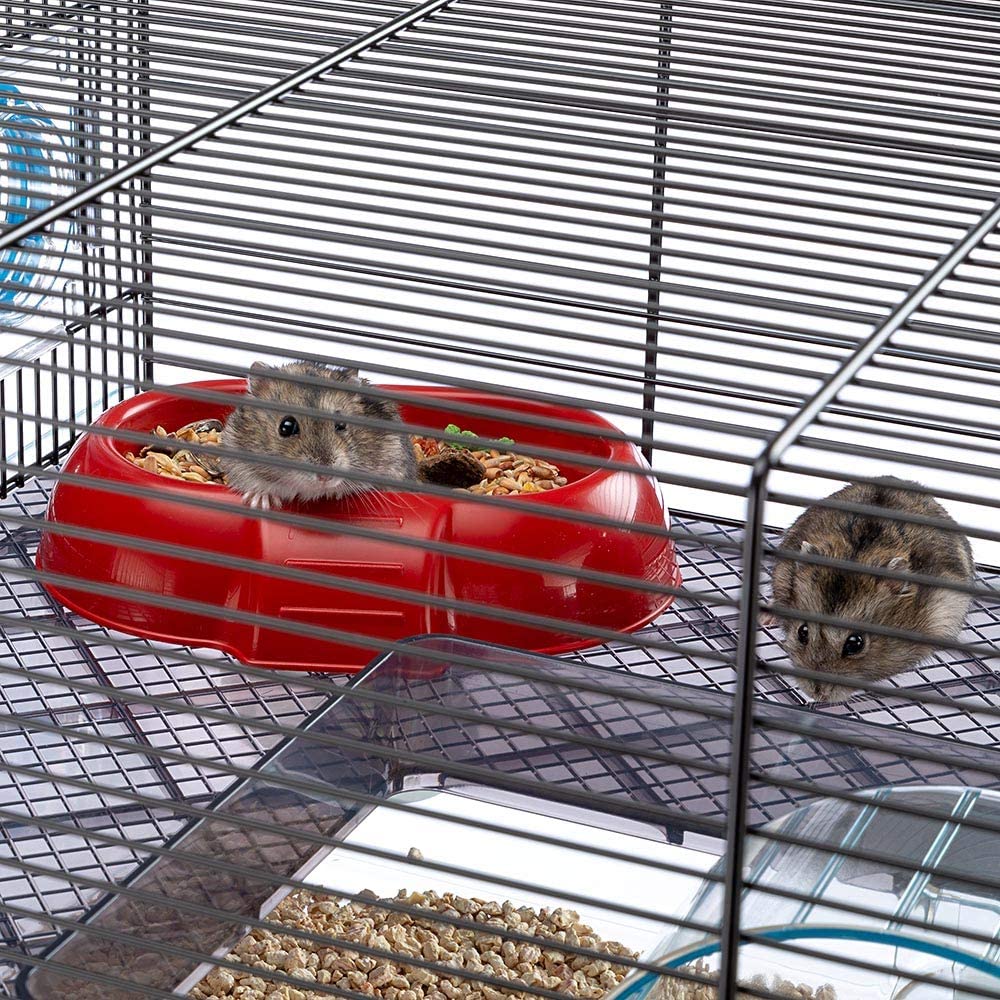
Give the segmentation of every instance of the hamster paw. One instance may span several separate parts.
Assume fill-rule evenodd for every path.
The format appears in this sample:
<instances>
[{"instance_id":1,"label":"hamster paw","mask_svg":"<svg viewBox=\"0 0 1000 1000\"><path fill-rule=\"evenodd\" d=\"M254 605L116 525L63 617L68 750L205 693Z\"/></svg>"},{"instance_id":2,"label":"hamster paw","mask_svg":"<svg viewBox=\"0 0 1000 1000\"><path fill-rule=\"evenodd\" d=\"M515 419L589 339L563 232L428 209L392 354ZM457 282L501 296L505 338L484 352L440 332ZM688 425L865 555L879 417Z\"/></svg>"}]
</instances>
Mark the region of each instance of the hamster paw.
<instances>
[{"instance_id":1,"label":"hamster paw","mask_svg":"<svg viewBox=\"0 0 1000 1000\"><path fill-rule=\"evenodd\" d=\"M244 504L252 508L260 510L280 509L281 505L280 501L265 492L259 491L244 493L243 500Z\"/></svg>"}]
</instances>

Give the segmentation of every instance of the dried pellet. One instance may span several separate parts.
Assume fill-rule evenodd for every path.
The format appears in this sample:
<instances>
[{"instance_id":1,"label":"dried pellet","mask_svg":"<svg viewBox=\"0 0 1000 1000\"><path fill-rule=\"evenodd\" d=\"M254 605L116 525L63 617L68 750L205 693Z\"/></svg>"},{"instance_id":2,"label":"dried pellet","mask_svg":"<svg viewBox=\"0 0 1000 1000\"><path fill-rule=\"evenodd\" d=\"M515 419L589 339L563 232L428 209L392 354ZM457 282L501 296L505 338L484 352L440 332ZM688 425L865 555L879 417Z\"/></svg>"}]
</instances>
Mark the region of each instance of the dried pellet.
<instances>
[{"instance_id":1,"label":"dried pellet","mask_svg":"<svg viewBox=\"0 0 1000 1000\"><path fill-rule=\"evenodd\" d=\"M256 969L254 974L215 969L190 993L191 1000L228 1000L234 998L317 1000L327 997L309 989L309 982L328 983L384 1000L527 1000L524 986L548 984L580 1000L598 1000L625 977L628 967L614 960L637 956L619 942L602 942L574 911L560 908L539 910L436 892L408 893L401 891L394 899L427 913L412 917L381 909L375 897L363 902L343 902L302 892L291 893L268 918L274 923L394 952L400 959L363 957L347 949L321 946L281 933L280 925L269 931L256 930L242 940L228 957ZM503 930L510 927L553 943L570 931L607 956L607 960L591 963L593 971L569 969L573 957L556 948L503 940ZM441 915L470 919L490 926L491 933L444 924L435 918ZM465 978L464 970L511 982L509 987L500 988ZM267 973L277 971L301 981L295 989L269 980ZM441 970L419 968L406 964L406 955L441 964Z\"/></svg>"}]
</instances>

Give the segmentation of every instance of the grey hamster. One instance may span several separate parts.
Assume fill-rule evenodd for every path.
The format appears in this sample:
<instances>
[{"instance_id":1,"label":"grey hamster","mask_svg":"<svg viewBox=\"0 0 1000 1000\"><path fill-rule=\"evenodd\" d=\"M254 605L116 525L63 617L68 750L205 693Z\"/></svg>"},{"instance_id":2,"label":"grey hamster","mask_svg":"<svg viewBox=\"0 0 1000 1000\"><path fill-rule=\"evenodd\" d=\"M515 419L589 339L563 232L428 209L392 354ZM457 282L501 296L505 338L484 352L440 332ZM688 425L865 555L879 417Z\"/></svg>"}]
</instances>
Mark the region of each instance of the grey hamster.
<instances>
[{"instance_id":1,"label":"grey hamster","mask_svg":"<svg viewBox=\"0 0 1000 1000\"><path fill-rule=\"evenodd\" d=\"M287 502L345 497L376 489L376 485L351 478L351 473L361 472L406 481L416 480L416 461L409 435L401 427L399 431L366 427L339 418L353 416L402 423L397 405L391 400L359 394L355 388L370 384L353 369L336 369L306 361L297 361L277 368L254 362L248 382L248 403L237 407L228 419L222 435L222 446L261 456L261 462L230 457L222 459L230 487L243 495L244 503L261 509L276 508ZM316 415L286 414L280 410L253 406L254 399L287 404L291 407L320 411ZM265 461L269 455L319 466L315 472L271 466ZM323 387L274 377L278 374L324 380Z\"/></svg>"},{"instance_id":2,"label":"grey hamster","mask_svg":"<svg viewBox=\"0 0 1000 1000\"><path fill-rule=\"evenodd\" d=\"M832 499L930 517L956 526L955 531L816 506L808 508L787 531L779 548L967 583L974 579L974 562L969 541L941 505L912 482L885 478L874 484L852 484L834 493ZM945 641L954 639L962 629L971 597L958 591L890 579L860 572L794 562L778 557L772 576L774 604L919 633ZM863 628L839 627L790 618L784 619L784 648L795 667L837 675L840 679L822 683L799 679L795 681L811 700L825 702L845 701L853 692L851 677L876 682L912 668L932 653L932 648L917 642L864 632Z\"/></svg>"}]
</instances>

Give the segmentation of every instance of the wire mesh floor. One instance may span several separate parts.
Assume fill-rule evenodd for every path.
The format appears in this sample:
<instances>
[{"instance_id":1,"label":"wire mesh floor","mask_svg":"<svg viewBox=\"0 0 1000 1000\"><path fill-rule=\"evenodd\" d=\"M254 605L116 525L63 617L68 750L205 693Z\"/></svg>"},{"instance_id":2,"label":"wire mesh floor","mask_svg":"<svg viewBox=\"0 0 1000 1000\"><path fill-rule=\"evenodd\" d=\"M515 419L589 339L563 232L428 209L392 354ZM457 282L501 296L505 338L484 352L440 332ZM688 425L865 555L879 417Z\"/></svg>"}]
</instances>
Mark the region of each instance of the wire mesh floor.
<instances>
[{"instance_id":1,"label":"wire mesh floor","mask_svg":"<svg viewBox=\"0 0 1000 1000\"><path fill-rule=\"evenodd\" d=\"M0 760L0 897L15 913L0 916L0 936L9 945L35 952L51 941L54 931L43 915L74 918L103 892L67 883L60 873L118 883L144 859L142 845L163 843L190 819L171 804L206 805L234 779L198 764L199 759L253 767L279 737L260 733L253 720L271 720L294 726L323 701L323 695L286 674L275 674L274 682L245 679L224 654L198 651L219 665L201 665L172 660L170 646L136 641L134 653L100 641L108 632L53 603L38 583L3 570L31 566L40 531L33 525L7 520L0 527L0 617L48 624L65 634L49 635L7 622L0 632ZM705 650L731 655L737 644L735 611L698 602L697 593L715 592L735 597L740 583L739 527L689 516L675 516L674 524L697 535L699 541L678 546L685 587L689 592L639 636L658 636L691 652L653 655L639 644L619 643L577 653L574 660L728 693L735 683L733 667L704 656ZM983 749L1000 741L1000 718L977 709L1000 702L1000 673L973 657L941 653L919 670L895 679L899 689L944 695L954 701L948 708L897 698L860 697L819 711L858 722L897 727ZM0 517L40 519L48 499L48 483L36 479L0 504ZM177 709L135 704L46 682L46 676L172 699ZM968 617L968 638L994 644L1000 637L1000 605L979 604ZM785 706L805 705L804 699L782 678L762 670L757 683L760 699ZM895 767L898 782L930 780L943 765L910 761L902 751L877 775L883 780ZM232 722L222 723L183 711L185 706L224 710ZM759 649L764 664L778 662L782 654L772 636ZM162 810L128 799L130 792L163 801ZM173 762L157 756L153 750L173 751L187 759ZM134 849L100 841L101 835L130 842ZM720 792L707 787L691 791L713 800ZM984 582L997 586L1000 573L984 572ZM726 749L705 747L705 754L724 758ZM27 870L2 865L2 857L14 859ZM73 728L74 739L65 738L56 727Z\"/></svg>"}]
</instances>

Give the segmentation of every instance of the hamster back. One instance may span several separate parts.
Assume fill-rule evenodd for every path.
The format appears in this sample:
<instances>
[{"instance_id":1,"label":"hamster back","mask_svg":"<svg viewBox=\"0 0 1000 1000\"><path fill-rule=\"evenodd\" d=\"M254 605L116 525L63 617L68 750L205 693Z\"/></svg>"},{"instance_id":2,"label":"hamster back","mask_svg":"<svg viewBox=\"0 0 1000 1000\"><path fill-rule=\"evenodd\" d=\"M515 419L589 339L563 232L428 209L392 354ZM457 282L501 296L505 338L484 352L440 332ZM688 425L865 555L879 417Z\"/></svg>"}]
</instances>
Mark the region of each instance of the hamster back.
<instances>
[{"instance_id":1,"label":"hamster back","mask_svg":"<svg viewBox=\"0 0 1000 1000\"><path fill-rule=\"evenodd\" d=\"M796 619L794 609L912 632L943 641L953 640L962 629L971 597L961 591L880 577L858 570L845 570L791 561L778 556L773 573L773 603L793 610L792 614L775 610L785 632L783 646L795 667L830 674L829 681L795 680L807 696L816 701L841 701L853 692L852 677L876 682L912 668L930 654L933 648L919 642L867 632L863 626L836 626ZM874 484L851 484L828 498L933 519L954 529L910 523L886 517L813 506L807 509L786 532L779 549L823 556L901 572L909 572L967 584L974 578L974 563L970 543L944 508L915 484L889 478Z\"/></svg>"},{"instance_id":2,"label":"hamster back","mask_svg":"<svg viewBox=\"0 0 1000 1000\"><path fill-rule=\"evenodd\" d=\"M345 497L377 489L377 485L356 477L358 473L406 481L416 480L416 462L410 439L404 428L370 427L355 423L353 418L372 419L388 424L402 424L395 402L356 391L370 383L360 378L356 370L338 369L300 360L275 369L258 362L252 366L246 402L232 411L222 436L223 448L245 452L244 456L223 458L231 487L242 495L245 503L260 508L279 507L285 502ZM271 457L309 464L312 470L289 469L268 462ZM264 407L254 405L255 399L280 405ZM280 403L290 407L285 413ZM313 380L308 383L294 378Z\"/></svg>"}]
</instances>

